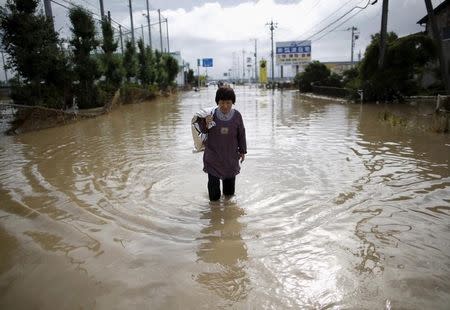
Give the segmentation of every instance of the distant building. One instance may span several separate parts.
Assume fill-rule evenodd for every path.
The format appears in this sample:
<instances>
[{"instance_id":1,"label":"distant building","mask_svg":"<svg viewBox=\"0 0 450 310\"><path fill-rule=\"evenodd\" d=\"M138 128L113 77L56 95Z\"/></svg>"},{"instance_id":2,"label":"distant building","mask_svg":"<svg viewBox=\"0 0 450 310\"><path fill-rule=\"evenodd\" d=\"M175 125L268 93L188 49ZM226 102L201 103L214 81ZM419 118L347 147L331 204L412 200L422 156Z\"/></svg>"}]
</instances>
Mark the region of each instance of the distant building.
<instances>
[{"instance_id":1,"label":"distant building","mask_svg":"<svg viewBox=\"0 0 450 310\"><path fill-rule=\"evenodd\" d=\"M359 62L355 61L353 63L349 61L342 61L338 62L321 62L333 73L334 73L342 75L343 72L357 65L357 63Z\"/></svg>"},{"instance_id":2,"label":"distant building","mask_svg":"<svg viewBox=\"0 0 450 310\"><path fill-rule=\"evenodd\" d=\"M170 55L176 59L178 63L179 70L177 75L175 79L176 84L179 86L183 86L185 85L185 81L184 72L185 65L184 61L181 56L181 52L179 51L174 51L176 52L171 52Z\"/></svg>"},{"instance_id":3,"label":"distant building","mask_svg":"<svg viewBox=\"0 0 450 310\"><path fill-rule=\"evenodd\" d=\"M436 20L438 30L442 39L442 44L444 56L446 58L447 70L447 75L450 70L450 0L446 0L443 2L434 9L434 13ZM432 38L433 34L432 33L431 25L427 14L416 23L421 25L426 24L425 33ZM430 81L425 81L425 85L430 83Z\"/></svg>"}]
</instances>

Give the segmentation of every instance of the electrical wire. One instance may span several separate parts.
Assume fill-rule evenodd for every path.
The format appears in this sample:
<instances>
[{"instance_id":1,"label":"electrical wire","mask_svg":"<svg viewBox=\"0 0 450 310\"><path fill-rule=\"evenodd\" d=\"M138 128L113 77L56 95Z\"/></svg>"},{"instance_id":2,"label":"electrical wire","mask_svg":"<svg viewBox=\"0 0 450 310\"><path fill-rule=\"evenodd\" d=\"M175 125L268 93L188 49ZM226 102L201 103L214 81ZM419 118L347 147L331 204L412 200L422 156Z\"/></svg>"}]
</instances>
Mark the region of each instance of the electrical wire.
<instances>
[{"instance_id":1,"label":"electrical wire","mask_svg":"<svg viewBox=\"0 0 450 310\"><path fill-rule=\"evenodd\" d=\"M370 0L368 0L366 5L363 7L356 6L349 10L341 16L323 28L312 35L307 39L305 40L310 40L315 36L322 32L342 19L356 9L360 9L359 13L360 12L366 8L367 8L370 3Z\"/></svg>"},{"instance_id":2,"label":"electrical wire","mask_svg":"<svg viewBox=\"0 0 450 310\"><path fill-rule=\"evenodd\" d=\"M343 5L341 7L334 11L330 14L315 25L300 35L300 37L304 36L304 35L312 30L317 26L321 24L327 20L332 16L334 15L342 9L348 4L355 0L349 0Z\"/></svg>"},{"instance_id":3,"label":"electrical wire","mask_svg":"<svg viewBox=\"0 0 450 310\"><path fill-rule=\"evenodd\" d=\"M72 9L74 7L85 9L87 11L92 14L97 21L102 21L101 16L101 15L91 11L87 9L80 5L79 5L67 0L58 0L64 2L72 6L70 7L66 6L68 5L64 5L54 0L49 0L52 2L58 5L67 9L68 10ZM111 21L117 25L117 26L121 26L123 29L128 30L130 29L111 18ZM116 31L118 28L112 25L114 29L115 27Z\"/></svg>"},{"instance_id":4,"label":"electrical wire","mask_svg":"<svg viewBox=\"0 0 450 310\"><path fill-rule=\"evenodd\" d=\"M356 16L357 15L363 11L361 10L356 12L337 26L324 34L318 38L313 40L312 41L312 42L316 42L318 41L332 32L344 24L349 20Z\"/></svg>"}]
</instances>

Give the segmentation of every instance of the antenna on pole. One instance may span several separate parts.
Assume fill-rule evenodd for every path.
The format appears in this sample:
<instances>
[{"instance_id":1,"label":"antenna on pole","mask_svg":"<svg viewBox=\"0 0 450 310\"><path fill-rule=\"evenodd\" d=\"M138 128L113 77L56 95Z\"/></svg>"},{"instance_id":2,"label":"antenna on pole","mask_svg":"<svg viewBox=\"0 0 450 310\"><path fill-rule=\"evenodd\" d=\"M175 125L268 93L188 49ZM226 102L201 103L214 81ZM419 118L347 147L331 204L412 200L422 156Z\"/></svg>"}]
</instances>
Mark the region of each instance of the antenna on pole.
<instances>
[{"instance_id":1,"label":"antenna on pole","mask_svg":"<svg viewBox=\"0 0 450 310\"><path fill-rule=\"evenodd\" d=\"M272 19L270 23L266 23L266 25L270 26L271 36L271 75L272 89L274 89L274 55L273 36L273 30L277 28L277 24L279 23L274 23Z\"/></svg>"},{"instance_id":2,"label":"antenna on pole","mask_svg":"<svg viewBox=\"0 0 450 310\"><path fill-rule=\"evenodd\" d=\"M351 30L351 65L353 68L354 60L354 52L355 42L359 37L359 32L357 32L357 27L353 26L349 28L346 30Z\"/></svg>"}]
</instances>

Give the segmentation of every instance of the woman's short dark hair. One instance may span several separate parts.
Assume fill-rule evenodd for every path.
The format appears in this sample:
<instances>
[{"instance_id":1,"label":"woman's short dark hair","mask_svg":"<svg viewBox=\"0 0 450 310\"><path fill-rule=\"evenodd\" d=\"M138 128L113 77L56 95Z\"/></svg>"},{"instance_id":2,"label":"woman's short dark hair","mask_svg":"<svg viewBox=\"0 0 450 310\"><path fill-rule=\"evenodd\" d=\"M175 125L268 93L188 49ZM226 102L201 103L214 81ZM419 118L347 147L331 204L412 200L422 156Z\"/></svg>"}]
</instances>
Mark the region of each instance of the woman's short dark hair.
<instances>
[{"instance_id":1,"label":"woman's short dark hair","mask_svg":"<svg viewBox=\"0 0 450 310\"><path fill-rule=\"evenodd\" d=\"M232 88L226 87L219 87L216 93L215 100L218 105L219 100L231 100L233 104L235 103L236 99L235 94Z\"/></svg>"}]
</instances>

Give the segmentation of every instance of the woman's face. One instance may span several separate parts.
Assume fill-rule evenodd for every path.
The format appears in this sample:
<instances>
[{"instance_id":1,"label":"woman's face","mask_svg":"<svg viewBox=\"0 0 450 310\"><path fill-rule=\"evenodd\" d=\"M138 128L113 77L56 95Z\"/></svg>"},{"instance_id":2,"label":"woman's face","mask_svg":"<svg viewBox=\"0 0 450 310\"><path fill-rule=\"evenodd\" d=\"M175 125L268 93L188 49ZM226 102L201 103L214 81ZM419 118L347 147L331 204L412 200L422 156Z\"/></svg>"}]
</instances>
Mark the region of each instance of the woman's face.
<instances>
[{"instance_id":1,"label":"woman's face","mask_svg":"<svg viewBox=\"0 0 450 310\"><path fill-rule=\"evenodd\" d=\"M218 106L221 112L227 114L225 113L229 113L231 109L233 104L232 100L219 100L218 102Z\"/></svg>"}]
</instances>

